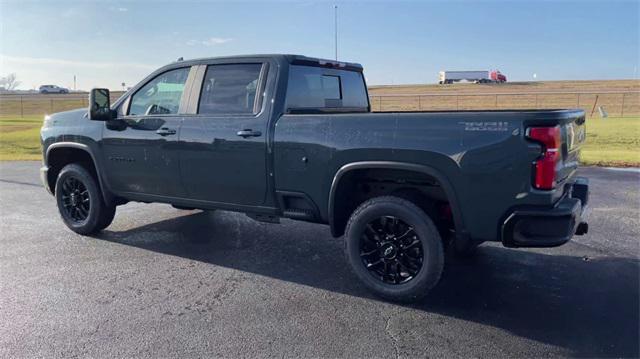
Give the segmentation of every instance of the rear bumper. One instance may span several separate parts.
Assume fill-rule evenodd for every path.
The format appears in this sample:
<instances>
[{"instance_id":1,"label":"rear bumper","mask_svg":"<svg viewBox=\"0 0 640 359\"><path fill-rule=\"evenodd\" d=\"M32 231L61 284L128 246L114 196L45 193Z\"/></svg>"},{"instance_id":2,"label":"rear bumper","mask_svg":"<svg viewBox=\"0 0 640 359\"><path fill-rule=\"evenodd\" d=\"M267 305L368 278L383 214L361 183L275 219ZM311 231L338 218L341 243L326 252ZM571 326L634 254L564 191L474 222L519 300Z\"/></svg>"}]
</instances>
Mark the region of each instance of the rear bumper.
<instances>
[{"instance_id":1,"label":"rear bumper","mask_svg":"<svg viewBox=\"0 0 640 359\"><path fill-rule=\"evenodd\" d=\"M40 179L44 187L49 193L53 195L53 192L49 185L48 177L48 173L49 169L47 166L44 166L40 168Z\"/></svg>"},{"instance_id":2,"label":"rear bumper","mask_svg":"<svg viewBox=\"0 0 640 359\"><path fill-rule=\"evenodd\" d=\"M569 241L574 234L579 235L587 233L588 229L586 218L589 196L589 190L588 179L580 177L565 191L566 195L551 208L523 208L512 211L502 225L502 244L507 247L553 247L561 245Z\"/></svg>"}]
</instances>

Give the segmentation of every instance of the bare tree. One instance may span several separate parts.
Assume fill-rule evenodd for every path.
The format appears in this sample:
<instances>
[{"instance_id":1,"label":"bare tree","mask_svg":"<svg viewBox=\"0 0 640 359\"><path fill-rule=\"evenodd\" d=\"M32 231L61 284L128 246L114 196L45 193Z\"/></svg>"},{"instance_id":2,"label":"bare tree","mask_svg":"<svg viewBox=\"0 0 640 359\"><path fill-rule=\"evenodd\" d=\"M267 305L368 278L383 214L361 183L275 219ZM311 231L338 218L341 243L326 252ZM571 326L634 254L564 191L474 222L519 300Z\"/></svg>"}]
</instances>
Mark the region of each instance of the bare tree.
<instances>
[{"instance_id":1,"label":"bare tree","mask_svg":"<svg viewBox=\"0 0 640 359\"><path fill-rule=\"evenodd\" d=\"M16 79L18 78L17 77L15 73L11 73L5 77L0 78L0 86L5 88L5 89L10 91L15 89L22 83Z\"/></svg>"}]
</instances>

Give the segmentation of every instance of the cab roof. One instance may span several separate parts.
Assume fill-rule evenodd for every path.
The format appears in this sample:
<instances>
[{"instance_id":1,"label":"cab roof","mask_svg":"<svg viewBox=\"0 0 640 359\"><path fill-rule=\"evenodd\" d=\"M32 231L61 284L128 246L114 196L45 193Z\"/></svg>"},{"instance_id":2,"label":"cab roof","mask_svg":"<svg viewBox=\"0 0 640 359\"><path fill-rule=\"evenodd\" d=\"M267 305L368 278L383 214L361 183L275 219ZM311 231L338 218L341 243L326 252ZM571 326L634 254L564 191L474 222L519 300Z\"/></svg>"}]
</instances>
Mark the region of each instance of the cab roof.
<instances>
[{"instance_id":1,"label":"cab roof","mask_svg":"<svg viewBox=\"0 0 640 359\"><path fill-rule=\"evenodd\" d=\"M309 57L301 55L289 54L256 54L252 55L242 55L215 57L197 58L196 59L180 60L161 67L162 69L175 67L177 66L205 64L205 63L221 61L224 62L235 60L259 59L270 58L282 63L326 67L362 72L363 68L361 64L357 63L332 60L319 58Z\"/></svg>"}]
</instances>

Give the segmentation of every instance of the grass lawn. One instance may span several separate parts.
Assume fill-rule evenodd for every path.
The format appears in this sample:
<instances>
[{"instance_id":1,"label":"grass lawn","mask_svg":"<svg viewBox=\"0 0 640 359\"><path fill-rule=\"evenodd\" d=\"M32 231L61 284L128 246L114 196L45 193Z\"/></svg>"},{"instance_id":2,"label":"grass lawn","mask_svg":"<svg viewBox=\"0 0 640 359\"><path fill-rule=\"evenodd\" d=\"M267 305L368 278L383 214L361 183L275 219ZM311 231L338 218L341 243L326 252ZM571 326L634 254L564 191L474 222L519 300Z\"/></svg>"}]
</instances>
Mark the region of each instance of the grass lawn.
<instances>
[{"instance_id":1,"label":"grass lawn","mask_svg":"<svg viewBox=\"0 0 640 359\"><path fill-rule=\"evenodd\" d=\"M595 118L587 118L587 140L581 152L581 160L583 164L588 165L611 166L629 166L640 167L640 117L614 118L610 117L605 119Z\"/></svg>"},{"instance_id":2,"label":"grass lawn","mask_svg":"<svg viewBox=\"0 0 640 359\"><path fill-rule=\"evenodd\" d=\"M0 160L38 160L42 159L39 136L40 130L44 116L41 115L22 118L0 117Z\"/></svg>"},{"instance_id":3,"label":"grass lawn","mask_svg":"<svg viewBox=\"0 0 640 359\"><path fill-rule=\"evenodd\" d=\"M640 117L630 117L626 118L609 118L605 119L595 118L587 118L587 141L582 150L582 162L586 165L615 166L640 166ZM34 116L22 118L0 117L0 160L41 160L41 153L39 139L39 132L44 116Z\"/></svg>"}]
</instances>

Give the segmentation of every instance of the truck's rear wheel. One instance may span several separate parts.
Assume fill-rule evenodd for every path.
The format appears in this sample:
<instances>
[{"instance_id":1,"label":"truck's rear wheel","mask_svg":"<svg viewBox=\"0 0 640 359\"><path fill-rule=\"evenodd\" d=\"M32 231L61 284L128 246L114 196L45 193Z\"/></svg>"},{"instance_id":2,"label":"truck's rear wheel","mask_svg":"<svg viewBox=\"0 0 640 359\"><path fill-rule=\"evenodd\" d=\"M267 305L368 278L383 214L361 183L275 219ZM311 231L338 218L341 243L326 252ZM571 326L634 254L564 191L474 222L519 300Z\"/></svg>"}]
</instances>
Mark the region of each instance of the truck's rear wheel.
<instances>
[{"instance_id":1,"label":"truck's rear wheel","mask_svg":"<svg viewBox=\"0 0 640 359\"><path fill-rule=\"evenodd\" d=\"M61 170L56 181L55 190L56 200L59 212L66 226L76 233L85 235L94 233L108 226L112 221L115 214L115 206L105 206L100 189L96 180L84 167L78 164L69 164Z\"/></svg>"},{"instance_id":2,"label":"truck's rear wheel","mask_svg":"<svg viewBox=\"0 0 640 359\"><path fill-rule=\"evenodd\" d=\"M346 257L355 273L364 284L377 295L390 300L407 302L422 299L438 282L443 271L444 257L442 241L435 225L426 213L410 201L391 196L373 198L365 202L356 209L349 220L346 230Z\"/></svg>"}]
</instances>

